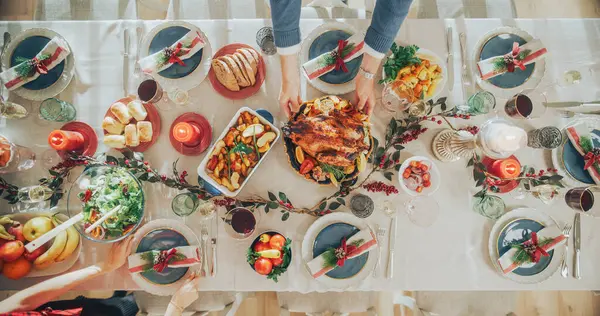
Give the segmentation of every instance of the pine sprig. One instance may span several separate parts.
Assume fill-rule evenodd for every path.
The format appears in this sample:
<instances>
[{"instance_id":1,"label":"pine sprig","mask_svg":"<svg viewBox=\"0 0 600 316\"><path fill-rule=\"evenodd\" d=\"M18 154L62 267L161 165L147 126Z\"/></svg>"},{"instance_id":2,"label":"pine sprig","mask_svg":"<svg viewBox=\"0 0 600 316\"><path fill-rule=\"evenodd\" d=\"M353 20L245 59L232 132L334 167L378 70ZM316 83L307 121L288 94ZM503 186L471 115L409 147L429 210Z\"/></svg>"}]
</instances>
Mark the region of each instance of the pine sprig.
<instances>
[{"instance_id":1,"label":"pine sprig","mask_svg":"<svg viewBox=\"0 0 600 316\"><path fill-rule=\"evenodd\" d=\"M530 256L524 249L523 243L518 243L516 244L512 244L511 247L517 249L517 251L514 255L512 261L518 265L519 265L532 262ZM554 240L551 238L544 238L539 241L538 244L539 247L543 247L551 243Z\"/></svg>"},{"instance_id":2,"label":"pine sprig","mask_svg":"<svg viewBox=\"0 0 600 316\"><path fill-rule=\"evenodd\" d=\"M156 250L152 250L152 251L145 252L140 255L141 259L145 261L150 263L143 266L143 271L141 272L149 272L154 271L154 266L156 259L160 253L161 251ZM174 256L169 259L168 264L170 264L174 262L183 260L187 258L186 256L180 253L176 253Z\"/></svg>"},{"instance_id":3,"label":"pine sprig","mask_svg":"<svg viewBox=\"0 0 600 316\"><path fill-rule=\"evenodd\" d=\"M32 76L35 70L33 64L33 59L29 59L22 57L17 57L16 60L19 64L15 70L17 74L20 78L26 78ZM51 54L42 54L38 60L40 62L41 62L49 58L50 58Z\"/></svg>"},{"instance_id":4,"label":"pine sprig","mask_svg":"<svg viewBox=\"0 0 600 316\"><path fill-rule=\"evenodd\" d=\"M319 67L323 67L335 64L336 58L335 59L335 54L337 54L337 49L332 54L328 54L322 57L319 61ZM346 45L342 51L341 53L341 57L342 59L349 55L354 48L356 44L351 43L347 45Z\"/></svg>"}]
</instances>

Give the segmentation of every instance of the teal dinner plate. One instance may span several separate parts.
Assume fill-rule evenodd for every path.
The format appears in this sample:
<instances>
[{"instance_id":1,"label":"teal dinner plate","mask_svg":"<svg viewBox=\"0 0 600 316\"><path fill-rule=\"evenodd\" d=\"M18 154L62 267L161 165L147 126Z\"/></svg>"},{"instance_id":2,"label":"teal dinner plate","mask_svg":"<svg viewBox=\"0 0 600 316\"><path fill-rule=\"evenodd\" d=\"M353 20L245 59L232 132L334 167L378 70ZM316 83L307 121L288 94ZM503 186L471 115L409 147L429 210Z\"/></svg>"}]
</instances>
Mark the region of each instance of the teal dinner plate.
<instances>
[{"instance_id":1,"label":"teal dinner plate","mask_svg":"<svg viewBox=\"0 0 600 316\"><path fill-rule=\"evenodd\" d=\"M521 218L511 222L502 229L500 233L497 241L498 257L500 257L509 250L511 249L511 245L523 243L531 238L531 232L538 232L544 228L544 225L531 219ZM542 256L538 263L525 265L512 271L512 273L522 276L530 276L538 274L546 269L550 263L554 253L554 249L548 252L549 256Z\"/></svg>"},{"instance_id":2,"label":"teal dinner plate","mask_svg":"<svg viewBox=\"0 0 600 316\"><path fill-rule=\"evenodd\" d=\"M42 36L32 36L26 38L16 45L10 59L10 67L13 67L19 64L16 59L20 57L30 59L34 58L51 40L50 38ZM23 88L31 90L40 90L48 88L58 81L63 73L65 65L65 61L64 60L45 74L41 74L38 78L23 85Z\"/></svg>"},{"instance_id":3,"label":"teal dinner plate","mask_svg":"<svg viewBox=\"0 0 600 316\"><path fill-rule=\"evenodd\" d=\"M149 56L171 45L184 36L190 31L188 28L181 26L170 26L159 31L155 36L150 43L149 52ZM200 64L202 60L203 49L201 49L188 59L182 60L186 65L173 64L159 73L163 77L171 79L179 79L190 75Z\"/></svg>"},{"instance_id":4,"label":"teal dinner plate","mask_svg":"<svg viewBox=\"0 0 600 316\"><path fill-rule=\"evenodd\" d=\"M504 55L512 51L513 43L517 42L520 46L528 42L518 35L510 33L503 33L492 37L485 43L481 49L480 56L480 60L484 60L496 56ZM507 89L518 87L524 84L532 75L535 67L535 63L528 64L524 71L517 67L514 72L511 73L507 72L503 74L486 80L498 88Z\"/></svg>"},{"instance_id":5,"label":"teal dinner plate","mask_svg":"<svg viewBox=\"0 0 600 316\"><path fill-rule=\"evenodd\" d=\"M336 248L340 246L343 238L346 237L347 240L355 234L359 232L359 228L347 223L340 222L329 225L319 232L315 240L313 247L313 257L317 257L330 248ZM369 256L369 252L366 252L359 256L345 261L344 267L338 267L325 274L328 276L335 279L345 279L350 278L358 274L365 266Z\"/></svg>"},{"instance_id":6,"label":"teal dinner plate","mask_svg":"<svg viewBox=\"0 0 600 316\"><path fill-rule=\"evenodd\" d=\"M157 229L152 231L142 238L136 250L137 253L153 250L166 250L177 247L185 246L189 246L189 243L181 233L170 229ZM161 273L154 271L142 272L141 275L148 281L155 284L164 285L173 284L182 278L187 272L189 268L171 268L167 267Z\"/></svg>"},{"instance_id":7,"label":"teal dinner plate","mask_svg":"<svg viewBox=\"0 0 600 316\"><path fill-rule=\"evenodd\" d=\"M589 171L584 170L585 163L584 159L576 149L573 145L570 140L567 140L564 145L563 150L563 155L562 159L566 170L573 178L583 183L588 184L594 184L593 180L588 172ZM593 130L591 133L593 145L596 148L600 148L600 130Z\"/></svg>"},{"instance_id":8,"label":"teal dinner plate","mask_svg":"<svg viewBox=\"0 0 600 316\"><path fill-rule=\"evenodd\" d=\"M347 40L351 35L351 34L341 30L332 30L323 33L317 37L315 39L311 44L309 51L309 59L311 60L319 56L324 53L334 50L338 47L338 40ZM334 70L319 77L320 80L330 84L342 84L351 81L358 73L362 60L363 56L360 56L346 63L346 66L349 72L344 72L341 70Z\"/></svg>"}]
</instances>

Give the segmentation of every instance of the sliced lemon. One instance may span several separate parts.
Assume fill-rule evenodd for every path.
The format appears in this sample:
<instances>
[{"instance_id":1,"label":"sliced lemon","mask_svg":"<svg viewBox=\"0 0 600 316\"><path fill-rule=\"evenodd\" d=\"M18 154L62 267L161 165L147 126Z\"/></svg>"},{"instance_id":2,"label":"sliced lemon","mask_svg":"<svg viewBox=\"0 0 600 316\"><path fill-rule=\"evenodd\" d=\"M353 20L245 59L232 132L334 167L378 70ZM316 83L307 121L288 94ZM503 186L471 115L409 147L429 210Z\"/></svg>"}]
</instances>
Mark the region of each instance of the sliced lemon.
<instances>
[{"instance_id":1,"label":"sliced lemon","mask_svg":"<svg viewBox=\"0 0 600 316\"><path fill-rule=\"evenodd\" d=\"M337 187L339 184L337 180L332 172L330 172L329 175L329 177L332 183L333 184Z\"/></svg>"},{"instance_id":2,"label":"sliced lemon","mask_svg":"<svg viewBox=\"0 0 600 316\"><path fill-rule=\"evenodd\" d=\"M266 234L262 234L262 236L261 234L259 240L264 243L268 243L270 240L270 235Z\"/></svg>"},{"instance_id":3,"label":"sliced lemon","mask_svg":"<svg viewBox=\"0 0 600 316\"><path fill-rule=\"evenodd\" d=\"M281 257L281 253L279 250L275 249L271 249L269 250L264 250L257 253L262 257L267 258L279 258Z\"/></svg>"},{"instance_id":4,"label":"sliced lemon","mask_svg":"<svg viewBox=\"0 0 600 316\"><path fill-rule=\"evenodd\" d=\"M298 145L295 149L295 156L298 163L302 164L304 160L304 154L302 148L299 146Z\"/></svg>"},{"instance_id":5,"label":"sliced lemon","mask_svg":"<svg viewBox=\"0 0 600 316\"><path fill-rule=\"evenodd\" d=\"M241 135L244 137L252 137L250 136L261 134L264 130L264 126L261 124L252 124L245 128Z\"/></svg>"},{"instance_id":6,"label":"sliced lemon","mask_svg":"<svg viewBox=\"0 0 600 316\"><path fill-rule=\"evenodd\" d=\"M364 153L362 153L358 156L357 161L357 167L359 172L365 171L366 167L367 160Z\"/></svg>"}]
</instances>

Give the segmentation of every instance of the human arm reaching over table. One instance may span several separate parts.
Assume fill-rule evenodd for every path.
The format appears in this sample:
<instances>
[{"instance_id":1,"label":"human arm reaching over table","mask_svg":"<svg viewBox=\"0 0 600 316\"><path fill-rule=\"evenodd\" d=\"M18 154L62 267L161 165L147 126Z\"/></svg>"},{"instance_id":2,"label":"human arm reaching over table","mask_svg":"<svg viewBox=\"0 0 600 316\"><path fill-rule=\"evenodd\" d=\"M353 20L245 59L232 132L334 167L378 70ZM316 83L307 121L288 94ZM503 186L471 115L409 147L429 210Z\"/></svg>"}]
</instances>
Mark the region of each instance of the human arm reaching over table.
<instances>
[{"instance_id":1,"label":"human arm reaching over table","mask_svg":"<svg viewBox=\"0 0 600 316\"><path fill-rule=\"evenodd\" d=\"M100 275L114 271L123 265L131 251L133 236L131 236L113 245L108 254L105 262L100 263L75 271L61 275L34 285L15 294L0 303L0 313L4 313L20 311L31 311L44 304L53 300L77 286L94 278Z\"/></svg>"},{"instance_id":2,"label":"human arm reaching over table","mask_svg":"<svg viewBox=\"0 0 600 316\"><path fill-rule=\"evenodd\" d=\"M378 0L375 7L371 23L365 37L364 55L360 71L356 80L356 92L357 106L360 110L366 107L367 114L372 112L375 103L374 90L374 78L370 74L376 74L383 57L390 48L402 23L407 16L412 0ZM301 37L299 27L299 21L301 9L301 0L271 0L271 10L275 42L280 56L282 71L282 87L279 100L281 108L289 116L291 112L297 110L300 101L299 90L299 66L297 62L297 55L300 49Z\"/></svg>"}]
</instances>

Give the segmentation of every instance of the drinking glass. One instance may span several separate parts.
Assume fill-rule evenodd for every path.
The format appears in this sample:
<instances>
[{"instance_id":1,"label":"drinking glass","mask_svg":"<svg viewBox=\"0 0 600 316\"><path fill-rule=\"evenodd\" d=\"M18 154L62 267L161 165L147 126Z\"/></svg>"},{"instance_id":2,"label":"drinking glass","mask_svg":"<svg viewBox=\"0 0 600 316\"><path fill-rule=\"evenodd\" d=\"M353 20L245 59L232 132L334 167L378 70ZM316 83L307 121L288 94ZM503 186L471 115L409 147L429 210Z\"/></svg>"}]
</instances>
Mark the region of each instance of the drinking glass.
<instances>
[{"instance_id":1,"label":"drinking glass","mask_svg":"<svg viewBox=\"0 0 600 316\"><path fill-rule=\"evenodd\" d=\"M163 89L158 82L152 76L148 75L144 75L137 89L138 98L143 102L154 103L160 110L170 110L174 108L169 104Z\"/></svg>"},{"instance_id":2,"label":"drinking glass","mask_svg":"<svg viewBox=\"0 0 600 316\"><path fill-rule=\"evenodd\" d=\"M53 193L52 189L44 185L37 185L35 186L23 187L18 190L19 201L23 203L37 203L42 202L51 198Z\"/></svg>"},{"instance_id":3,"label":"drinking glass","mask_svg":"<svg viewBox=\"0 0 600 316\"><path fill-rule=\"evenodd\" d=\"M263 27L257 32L256 37L256 41L262 52L267 55L273 55L277 53L276 46L274 42L274 35L272 27Z\"/></svg>"},{"instance_id":4,"label":"drinking glass","mask_svg":"<svg viewBox=\"0 0 600 316\"><path fill-rule=\"evenodd\" d=\"M189 100L189 95L187 91L178 88L174 88L170 90L169 90L167 94L169 99L174 103L180 106L186 106Z\"/></svg>"},{"instance_id":5,"label":"drinking glass","mask_svg":"<svg viewBox=\"0 0 600 316\"><path fill-rule=\"evenodd\" d=\"M389 112L392 113L399 111L405 111L411 104L405 99L401 98L395 93L390 85L386 83L382 92L381 102L384 109Z\"/></svg>"},{"instance_id":6,"label":"drinking glass","mask_svg":"<svg viewBox=\"0 0 600 316\"><path fill-rule=\"evenodd\" d=\"M569 190L565 195L565 201L568 206L574 210L581 213L595 217L600 217L600 203L595 203L595 199L600 201L600 186L596 186L582 187L574 188Z\"/></svg>"},{"instance_id":7,"label":"drinking glass","mask_svg":"<svg viewBox=\"0 0 600 316\"><path fill-rule=\"evenodd\" d=\"M41 155L41 159L42 164L45 168L49 169L55 166L63 160L55 149L49 149L44 151Z\"/></svg>"},{"instance_id":8,"label":"drinking glass","mask_svg":"<svg viewBox=\"0 0 600 316\"><path fill-rule=\"evenodd\" d=\"M431 108L431 105L421 99L410 104L407 109L409 116L416 117L424 116L428 114Z\"/></svg>"},{"instance_id":9,"label":"drinking glass","mask_svg":"<svg viewBox=\"0 0 600 316\"><path fill-rule=\"evenodd\" d=\"M486 195L482 197L473 197L473 211L481 215L491 219L496 220L504 214L505 210L505 205L504 201L500 198L496 196L492 195Z\"/></svg>"},{"instance_id":10,"label":"drinking glass","mask_svg":"<svg viewBox=\"0 0 600 316\"><path fill-rule=\"evenodd\" d=\"M225 229L228 235L237 240L243 240L248 238L253 235L256 230L257 225L260 219L260 212L254 212L246 208L240 207L236 207L227 212L224 217Z\"/></svg>"},{"instance_id":11,"label":"drinking glass","mask_svg":"<svg viewBox=\"0 0 600 316\"><path fill-rule=\"evenodd\" d=\"M549 126L533 130L528 133L528 140L527 144L529 147L536 148L553 149L559 147L563 142L563 135L560 129L556 127L552 126Z\"/></svg>"},{"instance_id":12,"label":"drinking glass","mask_svg":"<svg viewBox=\"0 0 600 316\"><path fill-rule=\"evenodd\" d=\"M409 219L412 222L416 225L422 227L428 227L432 225L437 219L439 215L439 205L433 198L429 197L417 197L405 202L404 206Z\"/></svg>"},{"instance_id":13,"label":"drinking glass","mask_svg":"<svg viewBox=\"0 0 600 316\"><path fill-rule=\"evenodd\" d=\"M41 103L39 111L40 117L47 121L62 122L66 122L73 121L76 116L76 111L75 107L71 104L65 101L54 98L48 98Z\"/></svg>"},{"instance_id":14,"label":"drinking glass","mask_svg":"<svg viewBox=\"0 0 600 316\"><path fill-rule=\"evenodd\" d=\"M185 217L190 215L196 211L199 205L199 200L196 194L188 193L181 193L174 197L171 205L173 212L177 215L181 217Z\"/></svg>"},{"instance_id":15,"label":"drinking glass","mask_svg":"<svg viewBox=\"0 0 600 316\"><path fill-rule=\"evenodd\" d=\"M543 104L547 102L546 93L537 92L533 89L526 89L511 98L505 105L505 111L508 116L515 119L532 119L542 117L546 110L546 106Z\"/></svg>"},{"instance_id":16,"label":"drinking glass","mask_svg":"<svg viewBox=\"0 0 600 316\"><path fill-rule=\"evenodd\" d=\"M462 114L480 115L489 113L496 105L496 100L492 93L485 91L480 91L469 97L466 105L458 105L457 108L458 112Z\"/></svg>"},{"instance_id":17,"label":"drinking glass","mask_svg":"<svg viewBox=\"0 0 600 316\"><path fill-rule=\"evenodd\" d=\"M34 166L36 157L34 152L27 147L17 145L11 142L4 136L0 135L0 174L26 170L31 168Z\"/></svg>"},{"instance_id":18,"label":"drinking glass","mask_svg":"<svg viewBox=\"0 0 600 316\"><path fill-rule=\"evenodd\" d=\"M7 119L18 119L25 118L29 113L28 109L21 105L7 101L3 101L0 97L0 117L3 117Z\"/></svg>"}]
</instances>

